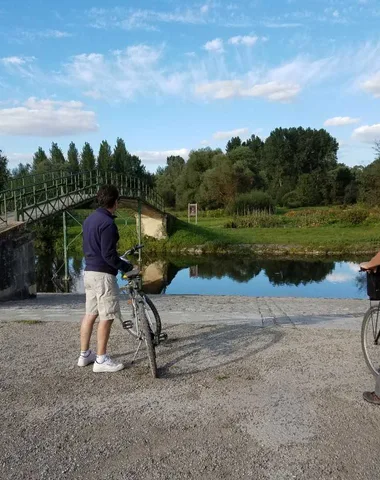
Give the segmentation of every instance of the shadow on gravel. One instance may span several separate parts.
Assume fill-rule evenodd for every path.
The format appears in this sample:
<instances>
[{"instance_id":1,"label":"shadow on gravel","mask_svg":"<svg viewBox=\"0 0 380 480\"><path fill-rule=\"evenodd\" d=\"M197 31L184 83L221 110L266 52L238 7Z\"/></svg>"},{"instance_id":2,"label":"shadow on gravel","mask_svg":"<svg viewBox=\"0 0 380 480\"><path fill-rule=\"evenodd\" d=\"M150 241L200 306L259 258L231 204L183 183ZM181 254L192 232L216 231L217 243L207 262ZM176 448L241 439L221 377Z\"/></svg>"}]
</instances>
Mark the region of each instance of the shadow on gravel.
<instances>
[{"instance_id":1,"label":"shadow on gravel","mask_svg":"<svg viewBox=\"0 0 380 480\"><path fill-rule=\"evenodd\" d=\"M253 356L271 347L282 339L285 333L272 328L264 328L243 324L238 325L223 325L205 328L197 327L195 334L180 338L170 338L157 352L158 363L162 365L159 370L160 378L168 378L184 376L206 371L235 363ZM160 358L168 356L172 357L164 365L160 363ZM167 355L165 349L169 350Z\"/></svg>"}]
</instances>

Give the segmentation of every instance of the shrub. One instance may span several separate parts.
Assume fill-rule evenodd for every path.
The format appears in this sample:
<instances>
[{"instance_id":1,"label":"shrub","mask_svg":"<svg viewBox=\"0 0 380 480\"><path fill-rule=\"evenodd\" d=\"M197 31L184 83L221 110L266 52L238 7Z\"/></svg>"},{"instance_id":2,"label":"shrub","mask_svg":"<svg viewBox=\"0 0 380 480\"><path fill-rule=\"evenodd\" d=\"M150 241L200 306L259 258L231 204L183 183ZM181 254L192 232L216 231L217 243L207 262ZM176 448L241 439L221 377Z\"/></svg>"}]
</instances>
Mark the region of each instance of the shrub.
<instances>
[{"instance_id":1,"label":"shrub","mask_svg":"<svg viewBox=\"0 0 380 480\"><path fill-rule=\"evenodd\" d=\"M291 191L283 196L282 201L281 199L281 204L289 208L297 208L302 206L302 203L297 192L295 191Z\"/></svg>"},{"instance_id":2,"label":"shrub","mask_svg":"<svg viewBox=\"0 0 380 480\"><path fill-rule=\"evenodd\" d=\"M351 207L353 208L348 208L343 211L342 212L340 216L341 220L349 225L359 225L363 223L367 218L369 214L369 212L359 207Z\"/></svg>"},{"instance_id":3,"label":"shrub","mask_svg":"<svg viewBox=\"0 0 380 480\"><path fill-rule=\"evenodd\" d=\"M238 195L235 199L229 206L227 210L230 214L244 215L248 215L255 211L265 211L269 213L274 213L274 203L270 196L267 193L259 191L251 191L251 192Z\"/></svg>"}]
</instances>

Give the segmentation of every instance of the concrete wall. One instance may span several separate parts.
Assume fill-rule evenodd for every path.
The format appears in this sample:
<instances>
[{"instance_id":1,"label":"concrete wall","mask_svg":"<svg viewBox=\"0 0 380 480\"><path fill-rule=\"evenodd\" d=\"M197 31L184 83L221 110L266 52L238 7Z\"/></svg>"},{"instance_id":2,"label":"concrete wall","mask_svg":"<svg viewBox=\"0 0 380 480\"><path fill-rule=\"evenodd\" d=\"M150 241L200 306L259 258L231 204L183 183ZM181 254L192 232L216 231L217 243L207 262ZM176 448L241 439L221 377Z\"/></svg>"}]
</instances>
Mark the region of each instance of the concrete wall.
<instances>
[{"instance_id":1,"label":"concrete wall","mask_svg":"<svg viewBox=\"0 0 380 480\"><path fill-rule=\"evenodd\" d=\"M141 216L141 231L143 236L152 237L159 240L167 238L167 220L166 215L162 214L158 214L157 211L154 216L149 216L142 213ZM136 214L136 224L138 230L139 228L139 216L140 215Z\"/></svg>"},{"instance_id":2,"label":"concrete wall","mask_svg":"<svg viewBox=\"0 0 380 480\"><path fill-rule=\"evenodd\" d=\"M35 254L34 256L33 236L23 224L0 232L0 301L29 298L36 295Z\"/></svg>"}]
</instances>

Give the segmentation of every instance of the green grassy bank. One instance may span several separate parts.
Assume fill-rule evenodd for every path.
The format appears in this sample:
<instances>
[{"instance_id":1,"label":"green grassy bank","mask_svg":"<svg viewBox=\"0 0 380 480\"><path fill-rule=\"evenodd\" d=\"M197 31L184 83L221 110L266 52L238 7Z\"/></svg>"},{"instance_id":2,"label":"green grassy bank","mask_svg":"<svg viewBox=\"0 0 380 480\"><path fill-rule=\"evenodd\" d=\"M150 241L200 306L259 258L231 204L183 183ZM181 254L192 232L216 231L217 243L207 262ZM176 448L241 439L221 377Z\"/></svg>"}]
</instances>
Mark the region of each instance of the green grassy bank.
<instances>
[{"instance_id":1,"label":"green grassy bank","mask_svg":"<svg viewBox=\"0 0 380 480\"><path fill-rule=\"evenodd\" d=\"M274 215L257 213L250 216L235 218L225 215L221 212L215 212L214 216L201 214L198 219L198 225L188 223L184 213L179 213L170 237L165 240L143 239L147 252L162 254L172 253L189 254L216 253L252 253L260 255L283 256L305 255L311 256L347 255L364 253L369 255L380 250L380 212L356 207L352 208L336 208L301 209L288 211L283 210ZM136 227L132 212L121 212L117 221L120 234L119 250L123 251L137 242ZM71 255L81 255L81 239L79 235L71 246ZM72 241L81 231L81 226L72 224L69 229L69 237ZM89 212L81 212L84 217Z\"/></svg>"}]
</instances>

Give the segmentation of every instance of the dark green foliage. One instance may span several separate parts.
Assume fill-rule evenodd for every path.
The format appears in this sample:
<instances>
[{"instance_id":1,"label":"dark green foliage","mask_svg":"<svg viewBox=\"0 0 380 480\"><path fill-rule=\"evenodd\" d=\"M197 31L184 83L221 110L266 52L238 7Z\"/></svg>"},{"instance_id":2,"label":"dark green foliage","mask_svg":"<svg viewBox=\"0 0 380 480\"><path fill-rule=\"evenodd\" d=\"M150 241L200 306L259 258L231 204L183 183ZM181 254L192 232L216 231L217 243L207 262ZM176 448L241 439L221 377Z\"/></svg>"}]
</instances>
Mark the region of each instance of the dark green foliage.
<instances>
[{"instance_id":1,"label":"dark green foliage","mask_svg":"<svg viewBox=\"0 0 380 480\"><path fill-rule=\"evenodd\" d=\"M232 151L232 150L241 146L242 144L240 137L236 136L238 137L232 137L230 141L229 140L226 146L226 152L228 153Z\"/></svg>"},{"instance_id":2,"label":"dark green foliage","mask_svg":"<svg viewBox=\"0 0 380 480\"><path fill-rule=\"evenodd\" d=\"M68 171L71 173L75 173L79 172L79 154L77 149L75 143L71 142L69 146L68 153L67 152L68 166Z\"/></svg>"},{"instance_id":3,"label":"dark green foliage","mask_svg":"<svg viewBox=\"0 0 380 480\"><path fill-rule=\"evenodd\" d=\"M57 143L53 142L50 151L50 159L51 165L53 170L60 170L64 168L65 166L65 159L61 149L60 148Z\"/></svg>"},{"instance_id":4,"label":"dark green foliage","mask_svg":"<svg viewBox=\"0 0 380 480\"><path fill-rule=\"evenodd\" d=\"M90 171L94 169L95 169L95 158L93 150L88 142L86 142L83 147L81 155L81 162L80 166L82 171Z\"/></svg>"},{"instance_id":5,"label":"dark green foliage","mask_svg":"<svg viewBox=\"0 0 380 480\"><path fill-rule=\"evenodd\" d=\"M6 186L9 177L8 162L7 157L3 155L1 149L0 152L0 190L4 189Z\"/></svg>"},{"instance_id":6,"label":"dark green foliage","mask_svg":"<svg viewBox=\"0 0 380 480\"><path fill-rule=\"evenodd\" d=\"M99 151L97 162L97 167L102 170L106 171L110 171L112 168L112 152L111 147L108 143L106 140L102 141L100 146Z\"/></svg>"},{"instance_id":7,"label":"dark green foliage","mask_svg":"<svg viewBox=\"0 0 380 480\"><path fill-rule=\"evenodd\" d=\"M228 209L229 213L234 214L243 215L247 215L255 211L265 211L269 213L273 213L275 205L273 201L267 193L260 191L251 191L251 192L238 195L234 201L229 205Z\"/></svg>"},{"instance_id":8,"label":"dark green foliage","mask_svg":"<svg viewBox=\"0 0 380 480\"><path fill-rule=\"evenodd\" d=\"M52 167L51 162L48 158L44 150L40 147L39 147L37 151L34 155L33 160L32 170L34 174L45 173L51 171Z\"/></svg>"}]
</instances>

